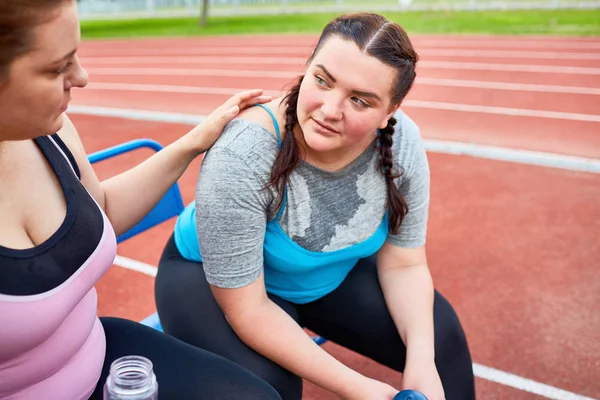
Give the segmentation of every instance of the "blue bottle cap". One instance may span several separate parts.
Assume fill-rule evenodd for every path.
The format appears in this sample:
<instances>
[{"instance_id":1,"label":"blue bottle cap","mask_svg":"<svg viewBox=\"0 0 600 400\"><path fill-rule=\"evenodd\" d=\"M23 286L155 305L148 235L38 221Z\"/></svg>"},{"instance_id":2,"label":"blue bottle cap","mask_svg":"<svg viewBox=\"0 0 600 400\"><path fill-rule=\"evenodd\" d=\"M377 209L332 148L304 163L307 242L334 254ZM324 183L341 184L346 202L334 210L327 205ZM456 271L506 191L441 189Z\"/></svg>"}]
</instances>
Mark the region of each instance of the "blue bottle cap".
<instances>
[{"instance_id":1,"label":"blue bottle cap","mask_svg":"<svg viewBox=\"0 0 600 400\"><path fill-rule=\"evenodd\" d=\"M427 399L421 392L413 390L403 390L395 396L393 400L427 400Z\"/></svg>"}]
</instances>

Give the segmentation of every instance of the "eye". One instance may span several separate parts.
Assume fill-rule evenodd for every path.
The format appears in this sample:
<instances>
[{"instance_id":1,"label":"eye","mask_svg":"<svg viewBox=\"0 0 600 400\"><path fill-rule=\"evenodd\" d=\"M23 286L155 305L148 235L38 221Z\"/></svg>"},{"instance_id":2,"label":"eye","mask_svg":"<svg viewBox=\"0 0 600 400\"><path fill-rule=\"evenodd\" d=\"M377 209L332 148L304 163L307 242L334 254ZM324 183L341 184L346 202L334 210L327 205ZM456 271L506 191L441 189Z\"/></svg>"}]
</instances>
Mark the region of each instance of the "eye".
<instances>
[{"instance_id":1,"label":"eye","mask_svg":"<svg viewBox=\"0 0 600 400\"><path fill-rule=\"evenodd\" d=\"M361 107L365 107L365 108L369 106L370 105L361 99L355 96L350 99L354 102L354 103Z\"/></svg>"},{"instance_id":2,"label":"eye","mask_svg":"<svg viewBox=\"0 0 600 400\"><path fill-rule=\"evenodd\" d=\"M63 74L69 71L73 64L70 60L66 65L60 68L60 69L55 72L58 74Z\"/></svg>"},{"instance_id":3,"label":"eye","mask_svg":"<svg viewBox=\"0 0 600 400\"><path fill-rule=\"evenodd\" d=\"M326 80L321 77L317 75L315 75L315 78L318 85L322 86L326 86L327 84Z\"/></svg>"}]
</instances>

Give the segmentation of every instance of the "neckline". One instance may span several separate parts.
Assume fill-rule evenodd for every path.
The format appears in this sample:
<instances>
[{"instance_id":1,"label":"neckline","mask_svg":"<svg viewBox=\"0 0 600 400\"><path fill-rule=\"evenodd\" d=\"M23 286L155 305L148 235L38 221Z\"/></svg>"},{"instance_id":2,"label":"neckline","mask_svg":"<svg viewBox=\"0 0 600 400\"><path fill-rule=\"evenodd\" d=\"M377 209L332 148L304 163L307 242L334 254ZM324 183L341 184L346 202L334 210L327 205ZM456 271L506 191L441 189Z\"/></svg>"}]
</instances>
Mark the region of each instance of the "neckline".
<instances>
[{"instance_id":1,"label":"neckline","mask_svg":"<svg viewBox=\"0 0 600 400\"><path fill-rule=\"evenodd\" d=\"M64 171L58 158L51 150L52 146L60 153L60 157L63 157L64 162L68 162L52 138L48 137L41 137L32 139L50 166L52 171L58 179L66 205L66 211L64 219L57 229L51 236L41 243L25 249L16 249L4 246L0 244L0 255L18 258L28 258L38 256L54 246L64 236L66 232L74 222L75 216L73 193L71 193L71 188L67 179L66 175L70 170Z\"/></svg>"}]
</instances>

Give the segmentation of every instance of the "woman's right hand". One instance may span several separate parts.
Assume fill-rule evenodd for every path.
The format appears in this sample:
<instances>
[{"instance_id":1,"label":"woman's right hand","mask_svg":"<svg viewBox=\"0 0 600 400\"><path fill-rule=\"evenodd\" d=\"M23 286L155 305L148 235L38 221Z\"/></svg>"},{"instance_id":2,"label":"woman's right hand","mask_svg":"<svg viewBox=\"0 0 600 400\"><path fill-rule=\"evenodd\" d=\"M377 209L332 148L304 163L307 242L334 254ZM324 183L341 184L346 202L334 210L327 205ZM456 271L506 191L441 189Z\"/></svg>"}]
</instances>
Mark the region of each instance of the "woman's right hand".
<instances>
[{"instance_id":1,"label":"woman's right hand","mask_svg":"<svg viewBox=\"0 0 600 400\"><path fill-rule=\"evenodd\" d=\"M354 392L350 394L351 395L345 398L348 400L393 400L394 396L398 394L400 391L390 385L377 380L365 377L364 379L359 381Z\"/></svg>"},{"instance_id":2,"label":"woman's right hand","mask_svg":"<svg viewBox=\"0 0 600 400\"><path fill-rule=\"evenodd\" d=\"M203 121L188 133L185 137L191 139L187 141L197 154L201 154L210 148L220 136L226 124L236 117L240 112L249 107L259 104L263 104L272 100L272 96L263 95L263 89L254 89L239 92L232 96L224 103L211 112Z\"/></svg>"}]
</instances>

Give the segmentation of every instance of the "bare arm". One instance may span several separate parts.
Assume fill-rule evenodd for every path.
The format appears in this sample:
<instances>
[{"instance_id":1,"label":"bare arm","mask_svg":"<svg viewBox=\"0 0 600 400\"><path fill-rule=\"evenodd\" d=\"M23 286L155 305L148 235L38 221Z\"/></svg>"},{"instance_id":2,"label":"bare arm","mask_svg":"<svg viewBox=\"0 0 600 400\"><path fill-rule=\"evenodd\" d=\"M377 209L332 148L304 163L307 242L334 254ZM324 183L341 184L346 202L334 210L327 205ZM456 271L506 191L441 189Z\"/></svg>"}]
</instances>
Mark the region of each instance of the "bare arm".
<instances>
[{"instance_id":1,"label":"bare arm","mask_svg":"<svg viewBox=\"0 0 600 400\"><path fill-rule=\"evenodd\" d=\"M224 126L236 116L240 110L254 104L269 101L271 97L261 96L262 90L253 90L236 94L208 116L206 120L179 139L133 168L100 183L89 162L77 131L69 119L65 115L65 123L59 134L73 153L81 172L81 180L84 185L105 211L117 234L124 233L142 219L158 202L166 192L179 178L194 159L208 149L218 138Z\"/></svg>"},{"instance_id":2,"label":"bare arm","mask_svg":"<svg viewBox=\"0 0 600 400\"><path fill-rule=\"evenodd\" d=\"M353 400L381 399L390 400L398 391L390 386L368 378L342 364L314 342L299 325L282 309L267 297L262 275L257 281L245 287L234 289L224 289L211 286L214 295L233 329L242 341L259 353L297 375L346 399Z\"/></svg>"},{"instance_id":3,"label":"bare arm","mask_svg":"<svg viewBox=\"0 0 600 400\"><path fill-rule=\"evenodd\" d=\"M403 375L403 388L420 390L431 400L444 400L444 392L435 363L434 304L434 288L426 257L425 247L430 196L430 171L426 153L417 125L405 116L401 116L400 131L406 140L398 142L397 153L401 153L400 160L406 163L406 174L401 178L399 188L407 203L409 210L403 221L399 234L390 234L387 241L378 253L378 271L379 279L388 308L400 335L407 348L405 369Z\"/></svg>"},{"instance_id":4,"label":"bare arm","mask_svg":"<svg viewBox=\"0 0 600 400\"><path fill-rule=\"evenodd\" d=\"M434 357L433 302L433 296L434 292L432 280L427 264L426 256L424 247L414 248L400 248L386 243L378 253L378 271L379 279L389 310L401 337L407 348L407 365L413 360L420 360L425 359L433 361Z\"/></svg>"}]
</instances>

